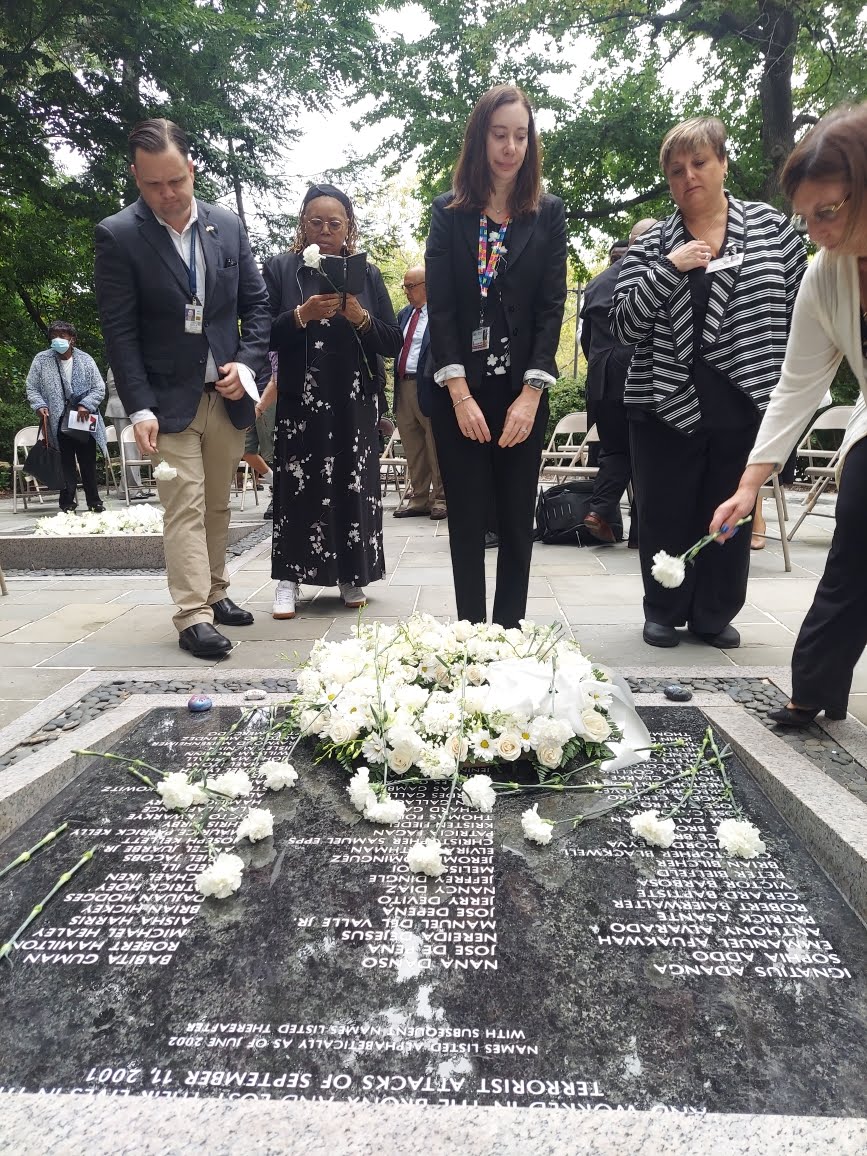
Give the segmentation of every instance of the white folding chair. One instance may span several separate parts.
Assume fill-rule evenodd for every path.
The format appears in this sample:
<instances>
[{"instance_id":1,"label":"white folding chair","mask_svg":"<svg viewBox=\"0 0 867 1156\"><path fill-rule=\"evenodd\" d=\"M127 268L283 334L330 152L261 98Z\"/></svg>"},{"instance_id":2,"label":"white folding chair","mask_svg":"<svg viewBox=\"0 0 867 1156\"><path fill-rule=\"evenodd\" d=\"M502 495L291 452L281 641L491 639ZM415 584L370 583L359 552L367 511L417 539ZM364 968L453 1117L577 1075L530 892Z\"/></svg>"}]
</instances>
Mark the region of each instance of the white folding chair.
<instances>
[{"instance_id":1,"label":"white folding chair","mask_svg":"<svg viewBox=\"0 0 867 1156\"><path fill-rule=\"evenodd\" d=\"M540 482L555 483L574 478L596 479L600 467L588 465L591 445L600 442L595 424L587 430L582 442L574 446L569 457L563 452L558 463L549 462L546 468L544 461L540 475Z\"/></svg>"},{"instance_id":2,"label":"white folding chair","mask_svg":"<svg viewBox=\"0 0 867 1156\"><path fill-rule=\"evenodd\" d=\"M130 506L130 500L127 473L127 466L144 466L152 470L152 464L150 458L141 457L135 438L133 425L124 427L119 441L120 455L120 468L126 504Z\"/></svg>"},{"instance_id":3,"label":"white folding chair","mask_svg":"<svg viewBox=\"0 0 867 1156\"><path fill-rule=\"evenodd\" d=\"M105 426L106 438L108 453L105 459L105 487L106 499L110 496L112 486L116 494L120 497L120 489L115 472L115 465L120 466L120 454L117 435L114 424ZM117 456L112 457L112 447L117 448Z\"/></svg>"},{"instance_id":4,"label":"white folding chair","mask_svg":"<svg viewBox=\"0 0 867 1156\"><path fill-rule=\"evenodd\" d=\"M834 481L840 456L840 449L824 449L813 445L812 438L818 432L836 431L843 435L856 406L835 406L819 414L797 447L797 457L805 457L808 462L805 472L811 485L804 497L800 515L787 535L790 543L807 516L811 514L823 517L835 517L834 509L826 511L815 509L818 499Z\"/></svg>"},{"instance_id":5,"label":"white folding chair","mask_svg":"<svg viewBox=\"0 0 867 1156\"><path fill-rule=\"evenodd\" d=\"M23 428L15 434L13 445L12 467L13 483L13 513L17 513L17 508L19 492L26 512L28 508L28 493L33 492L39 499L40 503L44 504L40 486L37 480L25 472L24 464L27 454L37 441L40 429L40 425L31 425Z\"/></svg>"},{"instance_id":6,"label":"white folding chair","mask_svg":"<svg viewBox=\"0 0 867 1156\"><path fill-rule=\"evenodd\" d=\"M540 481L553 481L552 472L555 472L558 466L576 466L576 455L580 453L581 446L588 432L586 411L576 411L564 416L557 424L542 455L540 471Z\"/></svg>"},{"instance_id":7,"label":"white folding chair","mask_svg":"<svg viewBox=\"0 0 867 1156\"><path fill-rule=\"evenodd\" d=\"M380 457L380 477L387 492L390 478L393 483L395 491L401 497L405 491L408 481L407 459L404 455L399 433L394 424L388 419L382 418L379 423L379 427L386 439L386 444Z\"/></svg>"},{"instance_id":8,"label":"white folding chair","mask_svg":"<svg viewBox=\"0 0 867 1156\"><path fill-rule=\"evenodd\" d=\"M773 497L775 503L780 531L779 537L766 532L761 535L755 535L770 541L777 541L781 543L785 572L791 572L791 563L789 549L789 538L786 533L787 509L785 495L779 481L779 477L774 473L759 490L758 498ZM742 528L745 532L752 533L751 523Z\"/></svg>"},{"instance_id":9,"label":"white folding chair","mask_svg":"<svg viewBox=\"0 0 867 1156\"><path fill-rule=\"evenodd\" d=\"M258 493L258 479L256 474L247 461L243 459L239 461L235 476L235 492L241 494L240 511L244 510L247 489L252 475L252 487L255 505L258 506L259 502ZM239 471L241 474L241 481L239 484L238 477Z\"/></svg>"}]
</instances>

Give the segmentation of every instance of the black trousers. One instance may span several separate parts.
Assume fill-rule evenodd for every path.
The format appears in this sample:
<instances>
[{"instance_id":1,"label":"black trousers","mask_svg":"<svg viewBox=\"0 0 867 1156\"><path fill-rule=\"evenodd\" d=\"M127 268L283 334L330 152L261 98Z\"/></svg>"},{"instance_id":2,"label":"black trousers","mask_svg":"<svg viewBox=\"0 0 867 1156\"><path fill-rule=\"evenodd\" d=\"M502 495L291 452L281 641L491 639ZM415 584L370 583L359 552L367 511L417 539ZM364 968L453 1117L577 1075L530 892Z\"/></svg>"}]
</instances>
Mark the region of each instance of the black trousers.
<instances>
[{"instance_id":1,"label":"black trousers","mask_svg":"<svg viewBox=\"0 0 867 1156\"><path fill-rule=\"evenodd\" d=\"M653 417L630 421L630 437L640 533L639 551L644 587L645 620L674 628L686 624L699 633L716 634L731 622L745 603L749 566L750 533L747 525L723 546L711 543L699 553L694 564L687 565L685 582L675 590L663 587L652 576L653 557L660 549L671 555L681 554L705 535L716 507L735 492L758 429L758 420L747 427L703 431L687 436Z\"/></svg>"},{"instance_id":2,"label":"black trousers","mask_svg":"<svg viewBox=\"0 0 867 1156\"><path fill-rule=\"evenodd\" d=\"M499 382L486 379L472 392L484 415L492 438L485 444L464 437L460 431L447 389L438 389L433 398L432 425L447 504L453 578L458 617L477 623L486 621L485 532L493 528L499 536L496 583L492 620L505 627L516 627L525 615L533 543L535 506L540 463L548 417L547 394L542 395L532 431L524 442L508 449L497 446L509 407L514 400ZM492 510L496 524L490 526Z\"/></svg>"},{"instance_id":3,"label":"black trousers","mask_svg":"<svg viewBox=\"0 0 867 1156\"><path fill-rule=\"evenodd\" d=\"M867 645L867 536L864 519L867 506L867 440L859 440L846 454L836 506L836 525L824 572L798 636L792 658L793 691L792 700L796 705L808 708L827 708L846 711L854 667Z\"/></svg>"},{"instance_id":4,"label":"black trousers","mask_svg":"<svg viewBox=\"0 0 867 1156\"><path fill-rule=\"evenodd\" d=\"M59 494L59 506L61 510L75 507L77 483L76 466L77 460L88 507L93 507L100 504L96 471L96 442L90 435L85 442L67 436L58 429L58 444L64 475L64 487Z\"/></svg>"},{"instance_id":5,"label":"black trousers","mask_svg":"<svg viewBox=\"0 0 867 1156\"><path fill-rule=\"evenodd\" d=\"M598 456L599 472L596 477L588 508L607 522L612 521L617 515L620 500L632 476L629 435L629 424L623 399L603 399L593 404L588 418L596 425L600 441ZM637 519L634 501L630 515L629 540L633 543L637 542Z\"/></svg>"}]
</instances>

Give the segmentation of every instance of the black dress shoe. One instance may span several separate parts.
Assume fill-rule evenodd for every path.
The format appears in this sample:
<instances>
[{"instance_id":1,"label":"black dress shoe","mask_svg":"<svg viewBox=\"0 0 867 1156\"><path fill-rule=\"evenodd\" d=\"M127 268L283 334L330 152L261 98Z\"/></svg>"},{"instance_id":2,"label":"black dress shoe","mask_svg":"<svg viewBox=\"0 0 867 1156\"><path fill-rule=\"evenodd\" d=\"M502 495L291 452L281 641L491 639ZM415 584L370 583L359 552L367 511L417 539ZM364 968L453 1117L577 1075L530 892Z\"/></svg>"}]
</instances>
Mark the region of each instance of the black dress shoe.
<instances>
[{"instance_id":1,"label":"black dress shoe","mask_svg":"<svg viewBox=\"0 0 867 1156\"><path fill-rule=\"evenodd\" d=\"M232 643L209 623L198 623L179 632L178 644L180 648L191 653L194 657L205 658L217 658L229 653L232 648Z\"/></svg>"},{"instance_id":2,"label":"black dress shoe","mask_svg":"<svg viewBox=\"0 0 867 1156\"><path fill-rule=\"evenodd\" d=\"M212 604L215 622L221 625L230 626L242 626L251 625L254 620L252 613L239 607L230 599L226 597Z\"/></svg>"},{"instance_id":3,"label":"black dress shoe","mask_svg":"<svg viewBox=\"0 0 867 1156\"><path fill-rule=\"evenodd\" d=\"M800 708L788 705L775 711L768 712L767 718L778 725L791 728L804 729L811 725L823 708ZM840 711L825 707L824 712L826 719L833 721L838 721L846 718L846 711Z\"/></svg>"},{"instance_id":4,"label":"black dress shoe","mask_svg":"<svg viewBox=\"0 0 867 1156\"><path fill-rule=\"evenodd\" d=\"M722 649L734 649L739 647L741 641L739 633L736 628L729 624L716 634L696 631L690 628L690 632L709 645Z\"/></svg>"},{"instance_id":5,"label":"black dress shoe","mask_svg":"<svg viewBox=\"0 0 867 1156\"><path fill-rule=\"evenodd\" d=\"M498 535L493 532L489 531L485 533L484 546L485 549L498 547L499 541Z\"/></svg>"},{"instance_id":6,"label":"black dress shoe","mask_svg":"<svg viewBox=\"0 0 867 1156\"><path fill-rule=\"evenodd\" d=\"M95 513L101 513L105 512L105 506L101 502L97 504L92 506L88 506L88 511Z\"/></svg>"},{"instance_id":7,"label":"black dress shoe","mask_svg":"<svg viewBox=\"0 0 867 1156\"><path fill-rule=\"evenodd\" d=\"M680 640L675 628L650 621L646 621L643 628L643 641L652 646L666 648L677 646Z\"/></svg>"}]
</instances>

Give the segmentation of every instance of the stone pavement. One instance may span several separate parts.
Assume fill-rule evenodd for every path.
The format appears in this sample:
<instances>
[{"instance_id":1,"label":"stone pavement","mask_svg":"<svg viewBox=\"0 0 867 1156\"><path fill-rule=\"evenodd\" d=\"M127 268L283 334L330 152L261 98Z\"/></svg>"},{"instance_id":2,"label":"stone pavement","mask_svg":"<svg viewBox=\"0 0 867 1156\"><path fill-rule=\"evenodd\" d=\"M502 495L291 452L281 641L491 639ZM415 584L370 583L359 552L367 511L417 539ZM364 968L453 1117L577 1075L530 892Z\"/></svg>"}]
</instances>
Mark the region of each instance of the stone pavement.
<instances>
[{"instance_id":1,"label":"stone pavement","mask_svg":"<svg viewBox=\"0 0 867 1156\"><path fill-rule=\"evenodd\" d=\"M829 518L810 517L791 546L793 569L785 574L779 542L752 554L748 601L736 622L742 636L741 649L723 653L685 635L681 645L668 651L649 647L641 640L641 586L637 554L622 544L612 547L535 546L527 616L539 621L559 620L568 626L589 654L612 668L638 673L645 669L739 674L744 668L788 668L795 636L821 573L834 524ZM86 671L160 669L187 670L212 679L215 665L180 652L171 620L172 611L163 573L25 575L14 572L8 575L9 596L0 599L0 729ZM342 607L336 589L305 588L297 619L277 622L271 616L270 540L266 539L231 561L233 599L256 613L253 627L226 629L237 645L229 658L218 665L219 678L230 677L233 669L289 669L305 657L317 637L344 638L356 616ZM385 538L388 578L368 588L369 615L390 622L416 611L454 616L447 524L422 518L394 520L395 492L386 495ZM9 499L0 501L0 562L3 535L23 532L41 513L39 506L13 516ZM850 710L867 722L867 660L857 670ZM263 506L255 507L248 496L245 511L236 508L232 519L260 529ZM492 581L497 553L489 550L486 564ZM769 532L776 532L770 502L765 503ZM797 516L795 497L790 501L790 517ZM47 502L44 513L55 512Z\"/></svg>"}]
</instances>

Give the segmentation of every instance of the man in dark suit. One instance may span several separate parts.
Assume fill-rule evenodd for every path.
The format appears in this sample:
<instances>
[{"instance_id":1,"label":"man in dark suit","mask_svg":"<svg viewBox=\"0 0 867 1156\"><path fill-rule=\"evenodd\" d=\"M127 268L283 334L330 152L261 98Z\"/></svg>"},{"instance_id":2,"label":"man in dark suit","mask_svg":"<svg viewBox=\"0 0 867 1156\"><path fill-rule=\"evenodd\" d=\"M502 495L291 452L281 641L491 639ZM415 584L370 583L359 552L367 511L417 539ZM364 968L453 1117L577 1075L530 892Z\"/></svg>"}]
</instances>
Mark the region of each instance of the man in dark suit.
<instances>
[{"instance_id":1,"label":"man in dark suit","mask_svg":"<svg viewBox=\"0 0 867 1156\"><path fill-rule=\"evenodd\" d=\"M396 518L426 516L438 521L448 515L429 414L429 400L422 396L422 375L430 346L424 266L416 266L405 271L403 286L409 303L396 316L405 340L401 353L395 360L394 411L407 462L409 478L409 497L393 512Z\"/></svg>"},{"instance_id":2,"label":"man in dark suit","mask_svg":"<svg viewBox=\"0 0 867 1156\"><path fill-rule=\"evenodd\" d=\"M596 477L584 524L596 540L614 544L615 536L610 524L617 512L619 501L631 478L628 423L623 398L627 374L634 347L619 344L612 335L609 317L614 291L626 248L657 222L652 219L643 219L633 227L625 249L621 243L611 247L609 267L589 282L584 291L581 315L583 322L580 340L588 365L586 383L586 402L589 423L596 425L600 443L598 458L599 472ZM634 507L630 516L629 546L637 549L638 535Z\"/></svg>"},{"instance_id":3,"label":"man in dark suit","mask_svg":"<svg viewBox=\"0 0 867 1156\"><path fill-rule=\"evenodd\" d=\"M139 452L177 472L158 482L159 498L165 509L164 541L169 589L178 609L174 617L181 648L200 658L217 658L231 651L232 643L213 625L250 625L253 616L229 600L225 554L228 535L230 483L244 448L244 430L254 422L255 376L265 360L271 328L267 292L239 218L226 210L195 199L187 137L177 125L163 119L138 123L130 136L131 169L141 195L138 201L96 226L96 293L102 328L120 399L132 422Z\"/></svg>"}]
</instances>

